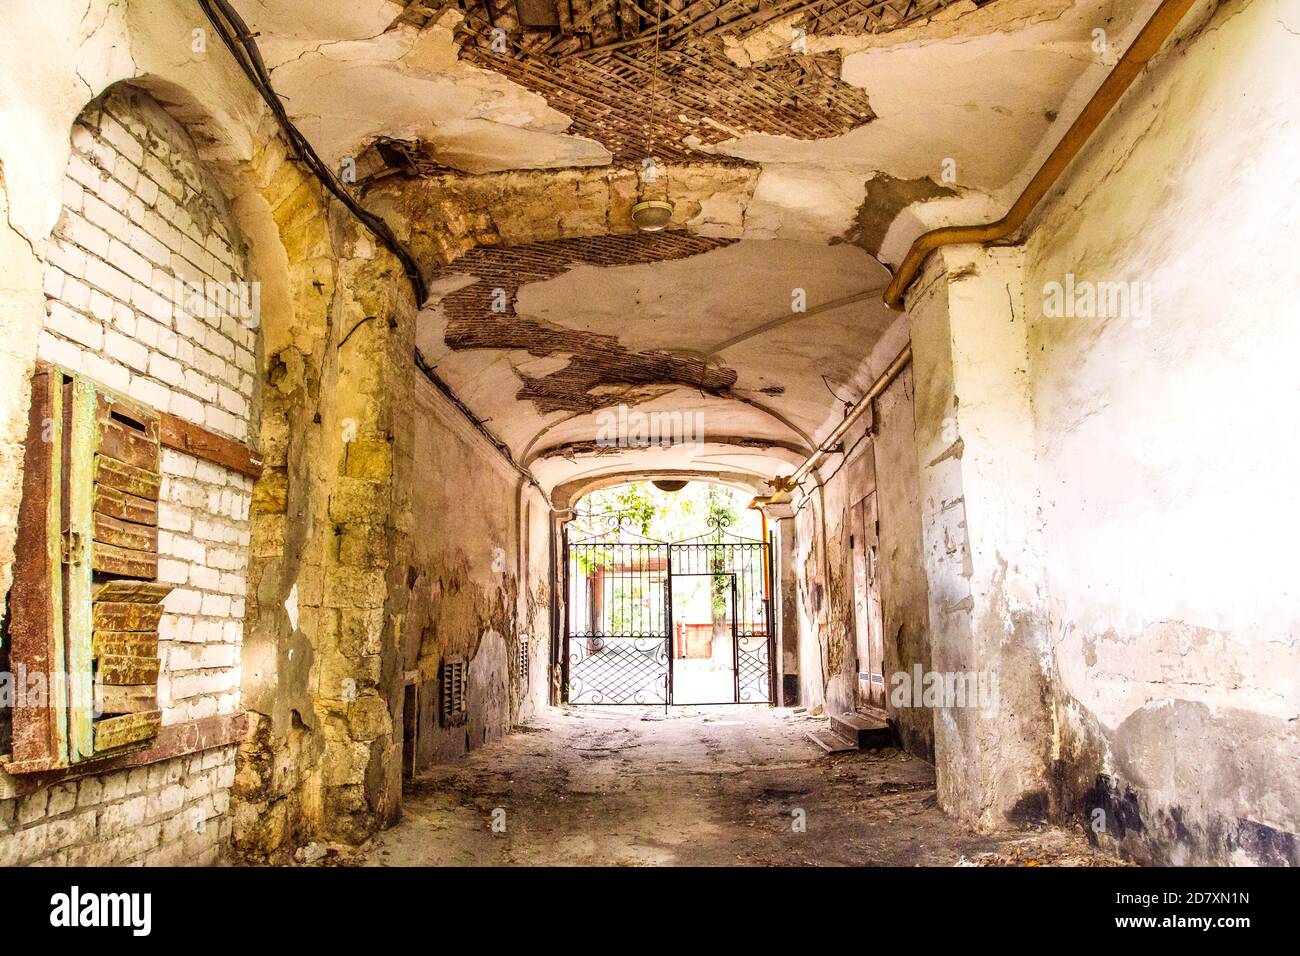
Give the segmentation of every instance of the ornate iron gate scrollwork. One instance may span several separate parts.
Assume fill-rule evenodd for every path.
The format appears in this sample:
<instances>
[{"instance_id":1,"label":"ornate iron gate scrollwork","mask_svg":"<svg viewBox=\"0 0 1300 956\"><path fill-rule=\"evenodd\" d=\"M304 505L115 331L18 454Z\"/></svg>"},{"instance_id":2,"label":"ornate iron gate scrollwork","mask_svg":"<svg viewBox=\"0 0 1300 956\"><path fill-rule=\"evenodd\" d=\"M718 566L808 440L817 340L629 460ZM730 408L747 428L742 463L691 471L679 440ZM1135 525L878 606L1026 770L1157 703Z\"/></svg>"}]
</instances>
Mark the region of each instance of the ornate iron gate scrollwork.
<instances>
[{"instance_id":1,"label":"ornate iron gate scrollwork","mask_svg":"<svg viewBox=\"0 0 1300 956\"><path fill-rule=\"evenodd\" d=\"M730 645L731 686L728 698L707 703L770 703L773 699L771 662L773 608L769 543L730 534L725 520L710 518L707 533L675 543L653 540L632 532L624 515L603 515L594 533L565 540L566 622L564 669L565 700L574 704L634 705L674 703L674 662L681 659L673 602L673 579L707 578L712 600L723 606ZM718 638L719 620L715 612L712 637Z\"/></svg>"}]
</instances>

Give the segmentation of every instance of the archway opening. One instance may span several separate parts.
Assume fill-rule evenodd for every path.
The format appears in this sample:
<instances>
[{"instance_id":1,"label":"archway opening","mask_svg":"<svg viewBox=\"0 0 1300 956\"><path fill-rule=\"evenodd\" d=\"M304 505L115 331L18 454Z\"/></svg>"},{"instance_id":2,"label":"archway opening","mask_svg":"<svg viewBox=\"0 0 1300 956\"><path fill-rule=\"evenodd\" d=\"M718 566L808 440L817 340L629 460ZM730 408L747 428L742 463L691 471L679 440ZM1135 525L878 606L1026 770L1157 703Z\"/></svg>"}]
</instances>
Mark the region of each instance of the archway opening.
<instances>
[{"instance_id":1,"label":"archway opening","mask_svg":"<svg viewBox=\"0 0 1300 956\"><path fill-rule=\"evenodd\" d=\"M773 667L776 617L770 543L762 514L747 507L749 496L733 487L710 481L661 480L632 482L592 491L580 499L565 532L565 616L562 685L566 704L653 705L772 704L776 699Z\"/></svg>"}]
</instances>

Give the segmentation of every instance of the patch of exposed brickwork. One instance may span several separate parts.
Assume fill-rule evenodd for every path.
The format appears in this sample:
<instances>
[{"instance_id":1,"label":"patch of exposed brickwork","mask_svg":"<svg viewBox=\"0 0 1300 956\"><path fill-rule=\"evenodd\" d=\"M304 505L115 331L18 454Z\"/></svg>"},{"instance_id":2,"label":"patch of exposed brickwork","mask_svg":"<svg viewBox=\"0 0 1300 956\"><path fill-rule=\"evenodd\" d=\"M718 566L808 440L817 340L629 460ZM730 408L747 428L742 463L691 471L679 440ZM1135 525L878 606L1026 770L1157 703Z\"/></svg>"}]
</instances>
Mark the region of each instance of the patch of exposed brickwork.
<instances>
[{"instance_id":1,"label":"patch of exposed brickwork","mask_svg":"<svg viewBox=\"0 0 1300 956\"><path fill-rule=\"evenodd\" d=\"M441 305L447 320L444 340L452 350L488 349L522 350L536 356L570 352L573 356L564 368L541 377L524 376L517 398L534 402L542 414L557 411L586 412L628 400L625 393L610 392L608 386L625 386L632 389L658 385L695 387L708 394L725 395L738 378L734 370L705 363L702 359L654 351L640 352L623 347L616 336L600 335L518 315L514 307L519 289L529 283L550 280L579 265L613 267L683 259L729 245L735 240L697 236L680 231L642 234L596 236L537 242L511 247L479 247L440 271L440 276L474 275L479 280L443 298Z\"/></svg>"}]
</instances>

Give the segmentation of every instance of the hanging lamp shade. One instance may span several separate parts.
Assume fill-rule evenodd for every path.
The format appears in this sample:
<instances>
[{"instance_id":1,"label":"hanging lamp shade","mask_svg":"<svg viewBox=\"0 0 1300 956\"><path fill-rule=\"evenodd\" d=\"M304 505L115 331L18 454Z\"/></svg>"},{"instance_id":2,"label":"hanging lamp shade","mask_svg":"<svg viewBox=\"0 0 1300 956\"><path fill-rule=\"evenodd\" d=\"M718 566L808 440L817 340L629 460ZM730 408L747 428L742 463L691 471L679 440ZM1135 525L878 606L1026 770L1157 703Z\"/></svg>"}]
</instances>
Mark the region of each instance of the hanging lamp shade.
<instances>
[{"instance_id":1,"label":"hanging lamp shade","mask_svg":"<svg viewBox=\"0 0 1300 956\"><path fill-rule=\"evenodd\" d=\"M637 203L632 209L632 219L639 231L646 232L655 232L663 230L671 220L674 206L670 202L663 200L646 200Z\"/></svg>"},{"instance_id":2,"label":"hanging lamp shade","mask_svg":"<svg viewBox=\"0 0 1300 956\"><path fill-rule=\"evenodd\" d=\"M679 491L686 486L689 482L685 480L678 480L660 479L658 480L653 480L652 484L661 491L668 492L675 492Z\"/></svg>"}]
</instances>

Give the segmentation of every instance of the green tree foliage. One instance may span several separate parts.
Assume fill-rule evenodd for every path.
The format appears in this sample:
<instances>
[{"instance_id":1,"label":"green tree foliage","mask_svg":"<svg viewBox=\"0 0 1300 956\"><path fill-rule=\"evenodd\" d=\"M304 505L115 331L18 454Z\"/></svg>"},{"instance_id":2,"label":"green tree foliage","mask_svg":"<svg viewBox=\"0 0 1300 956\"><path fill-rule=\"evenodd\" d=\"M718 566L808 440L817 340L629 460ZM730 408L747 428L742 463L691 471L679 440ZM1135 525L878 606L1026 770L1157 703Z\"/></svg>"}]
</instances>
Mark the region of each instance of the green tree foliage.
<instances>
[{"instance_id":1,"label":"green tree foliage","mask_svg":"<svg viewBox=\"0 0 1300 956\"><path fill-rule=\"evenodd\" d=\"M708 519L721 519L732 533L755 538L760 537L761 520L757 512L746 509L751 493L708 482L692 482L678 492L663 492L648 482L636 482L593 491L578 502L570 529L570 537L613 537L612 517L622 517L622 530L659 541L674 542L704 534L709 530Z\"/></svg>"}]
</instances>

